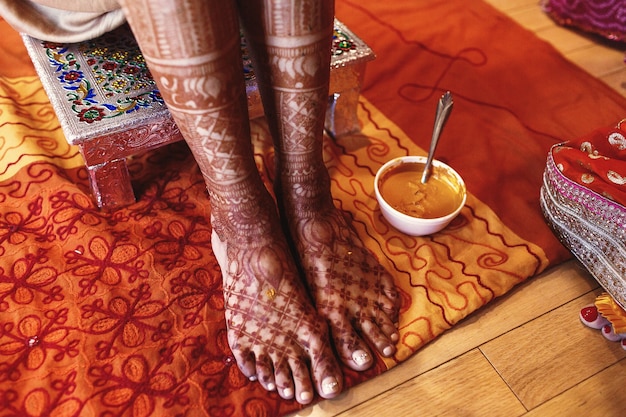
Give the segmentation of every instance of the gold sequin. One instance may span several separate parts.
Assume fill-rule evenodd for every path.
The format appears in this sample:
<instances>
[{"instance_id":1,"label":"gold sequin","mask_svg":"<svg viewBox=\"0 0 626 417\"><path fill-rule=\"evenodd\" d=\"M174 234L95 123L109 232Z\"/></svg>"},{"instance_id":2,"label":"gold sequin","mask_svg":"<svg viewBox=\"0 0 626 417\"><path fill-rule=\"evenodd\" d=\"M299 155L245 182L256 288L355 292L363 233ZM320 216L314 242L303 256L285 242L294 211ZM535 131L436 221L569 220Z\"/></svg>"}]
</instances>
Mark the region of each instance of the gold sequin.
<instances>
[{"instance_id":1,"label":"gold sequin","mask_svg":"<svg viewBox=\"0 0 626 417\"><path fill-rule=\"evenodd\" d=\"M272 288L271 288L266 291L266 293L267 297L272 300L276 297L276 290Z\"/></svg>"}]
</instances>

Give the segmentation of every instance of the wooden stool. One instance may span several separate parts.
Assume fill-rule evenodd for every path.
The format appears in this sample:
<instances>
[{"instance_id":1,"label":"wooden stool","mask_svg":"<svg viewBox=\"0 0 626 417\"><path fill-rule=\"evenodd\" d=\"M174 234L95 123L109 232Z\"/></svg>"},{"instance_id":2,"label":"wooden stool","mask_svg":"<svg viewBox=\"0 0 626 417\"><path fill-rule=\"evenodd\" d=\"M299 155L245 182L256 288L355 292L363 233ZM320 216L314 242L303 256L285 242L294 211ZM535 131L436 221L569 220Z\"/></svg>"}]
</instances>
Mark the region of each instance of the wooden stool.
<instances>
[{"instance_id":1,"label":"wooden stool","mask_svg":"<svg viewBox=\"0 0 626 417\"><path fill-rule=\"evenodd\" d=\"M128 26L124 26L99 38L76 44L62 44L38 40L26 35L21 35L69 144L78 146L88 169L92 190L98 206L104 208L112 208L136 202L126 161L132 155L182 140L180 132L172 119L149 71L137 44ZM333 40L329 104L325 125L330 135L335 137L358 131L360 127L356 114L360 89L366 63L375 58L371 49L336 19ZM242 36L242 54L250 118L263 116L261 100L245 41Z\"/></svg>"}]
</instances>

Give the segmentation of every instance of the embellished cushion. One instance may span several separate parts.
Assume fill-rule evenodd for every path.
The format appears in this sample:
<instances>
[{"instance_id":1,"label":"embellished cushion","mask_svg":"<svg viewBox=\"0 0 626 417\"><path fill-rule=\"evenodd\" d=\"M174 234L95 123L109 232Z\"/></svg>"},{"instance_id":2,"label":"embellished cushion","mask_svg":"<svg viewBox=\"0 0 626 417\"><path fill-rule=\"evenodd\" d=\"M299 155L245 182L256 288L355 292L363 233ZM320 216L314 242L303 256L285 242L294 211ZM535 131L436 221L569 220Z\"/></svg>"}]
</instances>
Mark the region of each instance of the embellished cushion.
<instances>
[{"instance_id":1,"label":"embellished cushion","mask_svg":"<svg viewBox=\"0 0 626 417\"><path fill-rule=\"evenodd\" d=\"M626 123L620 122L616 127L599 129L580 139L556 145L552 148L548 156L540 200L542 209L547 220L563 243L580 261L622 307L626 306Z\"/></svg>"},{"instance_id":2,"label":"embellished cushion","mask_svg":"<svg viewBox=\"0 0 626 417\"><path fill-rule=\"evenodd\" d=\"M575 27L582 30L600 35L609 39L619 41L626 41L626 2L623 0L542 0L542 8L551 18L561 25Z\"/></svg>"}]
</instances>

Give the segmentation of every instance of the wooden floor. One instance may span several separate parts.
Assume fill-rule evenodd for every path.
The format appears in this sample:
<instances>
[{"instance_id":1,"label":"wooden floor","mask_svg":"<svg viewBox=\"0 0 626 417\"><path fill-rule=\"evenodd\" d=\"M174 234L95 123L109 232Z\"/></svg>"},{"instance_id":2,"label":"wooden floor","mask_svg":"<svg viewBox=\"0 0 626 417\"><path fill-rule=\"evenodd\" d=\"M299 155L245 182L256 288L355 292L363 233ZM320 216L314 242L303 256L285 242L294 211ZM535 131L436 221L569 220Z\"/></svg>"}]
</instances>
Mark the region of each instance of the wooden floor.
<instances>
[{"instance_id":1,"label":"wooden floor","mask_svg":"<svg viewBox=\"0 0 626 417\"><path fill-rule=\"evenodd\" d=\"M340 416L344 417L393 416L507 416L626 416L626 352L617 344L605 340L599 332L584 327L577 318L581 307L592 302L601 290L595 281L575 262L571 261L530 280L471 316L424 348L404 363L379 376L348 391L336 400L325 401L301 411L297 416ZM596 42L591 38L557 26L541 11L537 0L486 0L525 27L552 44L569 59L626 96L626 75L625 52Z\"/></svg>"}]
</instances>

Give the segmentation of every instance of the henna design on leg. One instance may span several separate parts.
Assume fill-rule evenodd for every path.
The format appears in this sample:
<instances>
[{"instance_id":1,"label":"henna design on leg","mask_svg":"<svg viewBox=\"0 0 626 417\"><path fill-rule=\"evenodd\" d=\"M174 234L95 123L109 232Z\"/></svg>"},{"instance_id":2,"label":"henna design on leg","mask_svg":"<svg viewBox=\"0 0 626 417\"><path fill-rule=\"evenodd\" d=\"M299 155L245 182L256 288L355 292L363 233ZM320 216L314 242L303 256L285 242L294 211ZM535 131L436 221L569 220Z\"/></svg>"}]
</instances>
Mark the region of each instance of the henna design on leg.
<instances>
[{"instance_id":1,"label":"henna design on leg","mask_svg":"<svg viewBox=\"0 0 626 417\"><path fill-rule=\"evenodd\" d=\"M342 377L329 341L327 325L314 309L298 276L298 272L280 225L274 201L262 183L253 157L240 52L237 8L233 0L120 0L150 69L173 116L200 167L208 189L212 212L212 245L222 272L229 345L242 372L252 380L257 380L268 390L276 390L283 398L294 398L305 405L313 399L314 387L325 399L335 396L341 391Z\"/></svg>"},{"instance_id":2,"label":"henna design on leg","mask_svg":"<svg viewBox=\"0 0 626 417\"><path fill-rule=\"evenodd\" d=\"M334 206L330 191L330 179L323 160L322 147L324 115L327 101L330 66L330 45L333 27L333 0L260 0L244 2L248 7L243 15L247 39L254 57L265 109L276 146L277 192L282 218L300 255L300 265L305 274L318 311L329 321L336 350L343 362L355 370L365 370L373 364L373 358L363 338L371 342L380 353L386 356L394 355L398 336L396 325L400 300L391 277L364 246L344 217ZM254 19L259 16L265 17L265 26L259 27Z\"/></svg>"}]
</instances>

